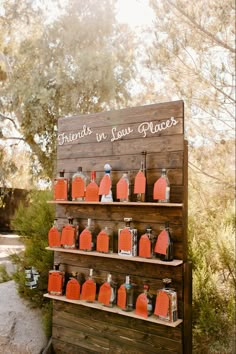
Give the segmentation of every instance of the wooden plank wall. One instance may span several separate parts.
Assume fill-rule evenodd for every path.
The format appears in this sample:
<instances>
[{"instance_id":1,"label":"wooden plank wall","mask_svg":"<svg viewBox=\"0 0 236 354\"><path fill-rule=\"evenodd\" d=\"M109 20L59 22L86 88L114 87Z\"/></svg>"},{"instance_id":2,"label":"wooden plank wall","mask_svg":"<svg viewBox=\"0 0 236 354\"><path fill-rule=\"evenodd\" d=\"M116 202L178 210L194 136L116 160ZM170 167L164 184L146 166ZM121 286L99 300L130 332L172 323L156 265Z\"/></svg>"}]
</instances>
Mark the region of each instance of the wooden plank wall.
<instances>
[{"instance_id":1,"label":"wooden plank wall","mask_svg":"<svg viewBox=\"0 0 236 354\"><path fill-rule=\"evenodd\" d=\"M147 150L147 187L148 201L152 202L153 185L159 176L162 168L167 168L171 187L170 201L174 203L185 203L187 190L186 161L186 149L184 141L184 106L182 101L177 101L82 116L64 117L59 119L58 138L57 171L65 169L67 178L71 178L79 165L89 177L91 170L97 171L97 182L99 183L104 173L103 166L108 162L112 167L113 196L116 201L115 186L124 171L128 170L133 191L134 177L140 168L142 151ZM54 301L53 322L53 348L56 353L176 353L188 352L184 349L184 325L173 328L81 306L58 301ZM118 229L124 225L123 217L133 217L132 225L138 229L139 236L143 234L147 225L151 225L157 235L166 221L169 221L174 241L175 258L187 261L186 220L186 208L176 207L131 206L122 205L57 205L57 216L61 226L66 223L68 215L76 218L81 232L86 225L87 218L92 218L96 234L106 225L112 227L116 241ZM107 273L111 272L114 279L119 284L124 283L125 275L129 274L135 286L135 297L141 292L144 282L148 282L153 296L162 286L162 279L169 276L173 281L173 286L178 292L179 319L185 317L184 321L188 320L188 311L185 311L184 300L184 276L183 265L175 267L127 261L123 259L117 260L106 258L55 252L55 259L66 272L76 271L84 276L88 275L89 268L93 268L98 285L106 280Z\"/></svg>"}]
</instances>

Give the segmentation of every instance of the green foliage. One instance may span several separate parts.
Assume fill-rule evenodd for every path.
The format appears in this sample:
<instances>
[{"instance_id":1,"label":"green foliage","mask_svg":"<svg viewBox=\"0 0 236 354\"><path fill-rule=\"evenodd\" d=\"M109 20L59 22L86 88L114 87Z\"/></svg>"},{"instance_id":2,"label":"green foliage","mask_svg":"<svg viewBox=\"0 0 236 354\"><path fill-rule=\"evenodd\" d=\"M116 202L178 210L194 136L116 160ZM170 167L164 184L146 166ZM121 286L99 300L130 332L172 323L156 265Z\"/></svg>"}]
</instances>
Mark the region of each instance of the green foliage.
<instances>
[{"instance_id":1,"label":"green foliage","mask_svg":"<svg viewBox=\"0 0 236 354\"><path fill-rule=\"evenodd\" d=\"M235 293L236 289L235 272L235 233L234 212L233 203L228 203L228 208L224 210L223 209L213 210L206 208L189 217L189 247L190 257L193 263L193 344L195 353L221 353L232 353L235 335Z\"/></svg>"},{"instance_id":2,"label":"green foliage","mask_svg":"<svg viewBox=\"0 0 236 354\"><path fill-rule=\"evenodd\" d=\"M0 283L3 283L8 281L12 279L11 276L10 277L6 270L6 267L4 265L0 265Z\"/></svg>"},{"instance_id":3,"label":"green foliage","mask_svg":"<svg viewBox=\"0 0 236 354\"><path fill-rule=\"evenodd\" d=\"M23 138L31 148L34 171L44 176L52 177L54 165L51 163L55 156L57 132L57 119L61 116L96 112L123 105L129 97L128 85L133 71L133 54L135 49L133 43L133 37L124 25L117 24L115 16L115 0L75 0L63 3L58 9L57 16L49 16L46 3L40 1L38 5L28 1L27 6L18 6L18 0L8 1L4 0L2 6L5 10L0 31L9 32L6 36L9 40L5 45L4 50L14 58L11 62L11 73L3 85L4 89L2 95L4 99L0 100L0 112L8 112L20 125L20 132ZM16 9L18 13L18 17L14 16ZM11 18L11 24L8 23L7 18ZM35 168L38 161L40 168Z\"/></svg>"},{"instance_id":4,"label":"green foliage","mask_svg":"<svg viewBox=\"0 0 236 354\"><path fill-rule=\"evenodd\" d=\"M42 309L44 327L47 335L50 336L51 324L50 326L51 307L47 300L42 295L47 292L48 271L52 269L53 259L53 253L46 251L45 248L48 244L47 237L48 231L53 222L54 216L54 207L46 202L52 198L51 192L45 191L37 191L30 193L29 200L29 205L26 209L22 204L18 209L12 226L23 237L25 245L25 251L20 254L11 256L11 259L17 267L17 271L14 275L14 279L18 285L19 294L30 302L31 306L38 307ZM40 274L37 288L33 289L29 289L25 284L25 268L34 266Z\"/></svg>"}]
</instances>

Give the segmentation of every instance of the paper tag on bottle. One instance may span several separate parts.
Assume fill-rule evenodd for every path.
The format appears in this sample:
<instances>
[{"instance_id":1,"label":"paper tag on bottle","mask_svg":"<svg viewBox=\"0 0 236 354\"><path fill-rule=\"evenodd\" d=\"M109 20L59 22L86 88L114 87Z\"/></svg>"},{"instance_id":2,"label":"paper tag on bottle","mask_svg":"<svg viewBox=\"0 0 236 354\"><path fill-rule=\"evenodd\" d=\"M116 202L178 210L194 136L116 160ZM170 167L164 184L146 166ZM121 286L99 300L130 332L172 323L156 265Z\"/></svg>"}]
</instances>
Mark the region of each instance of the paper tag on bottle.
<instances>
[{"instance_id":1,"label":"paper tag on bottle","mask_svg":"<svg viewBox=\"0 0 236 354\"><path fill-rule=\"evenodd\" d=\"M62 278L62 273L58 272L53 272L49 274L48 285L48 292L51 293L61 293L62 291L62 282L63 276Z\"/></svg>"},{"instance_id":2,"label":"paper tag on bottle","mask_svg":"<svg viewBox=\"0 0 236 354\"><path fill-rule=\"evenodd\" d=\"M48 243L50 247L60 247L61 245L60 233L59 232L57 228L55 227L53 227L49 230L48 235Z\"/></svg>"},{"instance_id":3,"label":"paper tag on bottle","mask_svg":"<svg viewBox=\"0 0 236 354\"><path fill-rule=\"evenodd\" d=\"M86 250L88 251L92 249L92 236L91 232L87 229L84 229L81 233L79 239L79 249L82 250Z\"/></svg>"},{"instance_id":4,"label":"paper tag on bottle","mask_svg":"<svg viewBox=\"0 0 236 354\"><path fill-rule=\"evenodd\" d=\"M108 282L104 282L106 283L102 284L99 290L98 301L99 302L103 304L108 306L110 302L111 294L112 290L110 284Z\"/></svg>"},{"instance_id":5,"label":"paper tag on bottle","mask_svg":"<svg viewBox=\"0 0 236 354\"><path fill-rule=\"evenodd\" d=\"M75 177L72 182L72 199L84 197L85 193L85 184L83 178L79 177Z\"/></svg>"},{"instance_id":6,"label":"paper tag on bottle","mask_svg":"<svg viewBox=\"0 0 236 354\"><path fill-rule=\"evenodd\" d=\"M139 255L140 257L151 258L151 242L146 234L142 235L139 241Z\"/></svg>"},{"instance_id":7,"label":"paper tag on bottle","mask_svg":"<svg viewBox=\"0 0 236 354\"><path fill-rule=\"evenodd\" d=\"M168 234L166 230L163 230L158 236L157 240L155 245L154 252L157 253L165 255L167 254L168 240Z\"/></svg>"},{"instance_id":8,"label":"paper tag on bottle","mask_svg":"<svg viewBox=\"0 0 236 354\"><path fill-rule=\"evenodd\" d=\"M147 309L147 298L145 294L140 294L137 299L136 302L136 307L135 312L136 314L145 318L149 317L148 316Z\"/></svg>"},{"instance_id":9,"label":"paper tag on bottle","mask_svg":"<svg viewBox=\"0 0 236 354\"><path fill-rule=\"evenodd\" d=\"M62 231L61 240L61 244L62 246L65 245L71 246L74 245L75 241L75 230L71 225L67 225L63 227Z\"/></svg>"},{"instance_id":10,"label":"paper tag on bottle","mask_svg":"<svg viewBox=\"0 0 236 354\"><path fill-rule=\"evenodd\" d=\"M117 295L117 306L121 308L121 309L125 309L126 307L126 290L124 285L121 285L118 290Z\"/></svg>"},{"instance_id":11,"label":"paper tag on bottle","mask_svg":"<svg viewBox=\"0 0 236 354\"><path fill-rule=\"evenodd\" d=\"M67 180L61 179L55 179L54 182L54 200L67 200L67 186L68 188Z\"/></svg>"},{"instance_id":12,"label":"paper tag on bottle","mask_svg":"<svg viewBox=\"0 0 236 354\"><path fill-rule=\"evenodd\" d=\"M118 236L118 250L126 251L130 251L131 253L132 247L132 235L129 229L125 228L121 230L119 235Z\"/></svg>"},{"instance_id":13,"label":"paper tag on bottle","mask_svg":"<svg viewBox=\"0 0 236 354\"><path fill-rule=\"evenodd\" d=\"M166 292L160 290L156 298L156 302L155 307L154 314L158 316L165 317L167 316L169 308L169 298Z\"/></svg>"},{"instance_id":14,"label":"paper tag on bottle","mask_svg":"<svg viewBox=\"0 0 236 354\"><path fill-rule=\"evenodd\" d=\"M97 239L96 246L96 250L99 252L108 253L109 251L109 237L105 231L103 230L98 234Z\"/></svg>"},{"instance_id":15,"label":"paper tag on bottle","mask_svg":"<svg viewBox=\"0 0 236 354\"><path fill-rule=\"evenodd\" d=\"M67 284L66 289L66 298L73 300L79 300L80 296L80 286L79 282L75 279L70 279Z\"/></svg>"},{"instance_id":16,"label":"paper tag on bottle","mask_svg":"<svg viewBox=\"0 0 236 354\"><path fill-rule=\"evenodd\" d=\"M128 185L127 181L123 178L121 178L118 182L116 186L116 189L117 199L127 199L128 197Z\"/></svg>"},{"instance_id":17,"label":"paper tag on bottle","mask_svg":"<svg viewBox=\"0 0 236 354\"><path fill-rule=\"evenodd\" d=\"M104 175L100 183L99 190L99 195L108 195L110 191L111 187L111 180L109 175Z\"/></svg>"},{"instance_id":18,"label":"paper tag on bottle","mask_svg":"<svg viewBox=\"0 0 236 354\"><path fill-rule=\"evenodd\" d=\"M145 193L146 189L146 178L143 172L141 171L139 171L135 177L134 186L134 194L140 194Z\"/></svg>"},{"instance_id":19,"label":"paper tag on bottle","mask_svg":"<svg viewBox=\"0 0 236 354\"><path fill-rule=\"evenodd\" d=\"M86 202L98 202L99 200L99 189L98 185L94 182L91 182L91 184L90 182L86 188L85 199Z\"/></svg>"},{"instance_id":20,"label":"paper tag on bottle","mask_svg":"<svg viewBox=\"0 0 236 354\"><path fill-rule=\"evenodd\" d=\"M91 302L95 301L96 291L96 285L93 280L87 279L82 286L81 299L82 300L91 301Z\"/></svg>"},{"instance_id":21,"label":"paper tag on bottle","mask_svg":"<svg viewBox=\"0 0 236 354\"><path fill-rule=\"evenodd\" d=\"M153 195L153 199L156 200L165 200L166 198L166 190L167 186L166 179L162 177L161 177L155 182L154 186Z\"/></svg>"}]
</instances>

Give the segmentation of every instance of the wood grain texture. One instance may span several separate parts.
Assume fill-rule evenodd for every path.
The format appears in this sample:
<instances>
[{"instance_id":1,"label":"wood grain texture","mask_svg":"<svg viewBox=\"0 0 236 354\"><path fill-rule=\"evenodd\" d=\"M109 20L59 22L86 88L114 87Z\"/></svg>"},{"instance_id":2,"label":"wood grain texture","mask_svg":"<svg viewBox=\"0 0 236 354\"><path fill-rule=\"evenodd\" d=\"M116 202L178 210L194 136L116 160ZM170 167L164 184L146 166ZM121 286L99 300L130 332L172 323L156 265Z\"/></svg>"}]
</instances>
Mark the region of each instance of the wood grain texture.
<instances>
[{"instance_id":1,"label":"wood grain texture","mask_svg":"<svg viewBox=\"0 0 236 354\"><path fill-rule=\"evenodd\" d=\"M65 304L55 301L54 306L55 330L54 335L62 340L62 335L68 343L74 344L73 337L69 338L71 332L70 328L73 327L74 333L80 333L79 339L81 347L99 352L103 352L107 351L109 353L115 350L115 352L130 352L134 351L142 353L148 352L153 353L159 352L159 350L164 350L167 352L177 352L181 353L181 326L174 328L168 327L168 330L163 329L165 326L158 325L148 322L131 318L127 318L129 327L124 326L120 316L112 313L101 313L101 311L71 304ZM147 333L144 337L143 330L144 325Z\"/></svg>"},{"instance_id":2,"label":"wood grain texture","mask_svg":"<svg viewBox=\"0 0 236 354\"><path fill-rule=\"evenodd\" d=\"M114 200L116 202L116 185L125 170L129 173L131 193L131 201L134 202L136 197L133 193L134 179L141 166L142 151L147 151L146 159L147 175L147 201L153 203L153 185L160 176L162 167L167 169L171 188L169 201L182 204L170 207L147 205L140 206L135 204L131 206L116 203L107 205L79 204L59 204L55 206L60 228L66 223L69 216L73 217L79 226L80 232L84 229L88 218L92 218L94 235L106 226L113 229L114 251L117 249L118 230L124 226L124 217L133 217L132 226L137 228L139 237L144 233L148 225L152 227L154 234L158 235L168 220L174 242L174 255L176 259L187 261L187 187L188 183L187 168L187 146L184 140L184 106L182 100L101 113L60 118L58 122L58 138L57 159L55 174L64 168L66 177L70 179L80 165L89 179L91 170L95 170L98 185L104 174L103 167L106 162L112 165L112 189ZM53 324L53 347L56 353L145 353L182 353L191 354L190 340L185 339L191 334L188 322L191 316L190 294L188 290L189 272L185 268L185 263L175 266L130 261L126 259L99 257L89 254L75 254L63 252L54 252L54 261L61 263L61 269L68 273L76 270L83 279L88 275L90 267L94 269L94 276L99 287L106 279L107 273L111 272L114 280L119 284L123 284L126 274L130 275L134 286L135 300L142 290L144 283L148 283L154 300L158 289L162 288L162 278L171 278L178 295L178 307L179 317L185 322L174 329L137 319L82 306L54 301Z\"/></svg>"},{"instance_id":3,"label":"wood grain texture","mask_svg":"<svg viewBox=\"0 0 236 354\"><path fill-rule=\"evenodd\" d=\"M136 107L128 108L115 111L110 111L93 114L86 115L82 115L66 117L61 117L58 121L58 132L76 130L78 129L78 122L83 121L88 125L94 128L102 127L107 125L114 126L122 124L133 123L154 120L161 120L166 119L173 116L174 117L183 119L184 111L183 101L176 101L172 102L168 102L157 104L148 105ZM183 135L183 129L182 132Z\"/></svg>"}]
</instances>

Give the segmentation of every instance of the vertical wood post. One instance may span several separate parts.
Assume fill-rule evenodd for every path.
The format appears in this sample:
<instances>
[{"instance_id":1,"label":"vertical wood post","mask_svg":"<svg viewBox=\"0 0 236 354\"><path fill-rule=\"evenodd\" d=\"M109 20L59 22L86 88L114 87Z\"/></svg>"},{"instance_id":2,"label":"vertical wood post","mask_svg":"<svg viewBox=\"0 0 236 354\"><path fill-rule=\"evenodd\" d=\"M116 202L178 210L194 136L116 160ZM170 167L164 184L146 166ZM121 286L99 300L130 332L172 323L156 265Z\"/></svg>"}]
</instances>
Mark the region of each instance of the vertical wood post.
<instances>
[{"instance_id":1,"label":"vertical wood post","mask_svg":"<svg viewBox=\"0 0 236 354\"><path fill-rule=\"evenodd\" d=\"M184 305L183 320L184 318L183 325L183 353L186 354L191 354L192 352L192 262L185 262L183 268L183 278L184 282L183 283L184 286L183 291Z\"/></svg>"}]
</instances>

